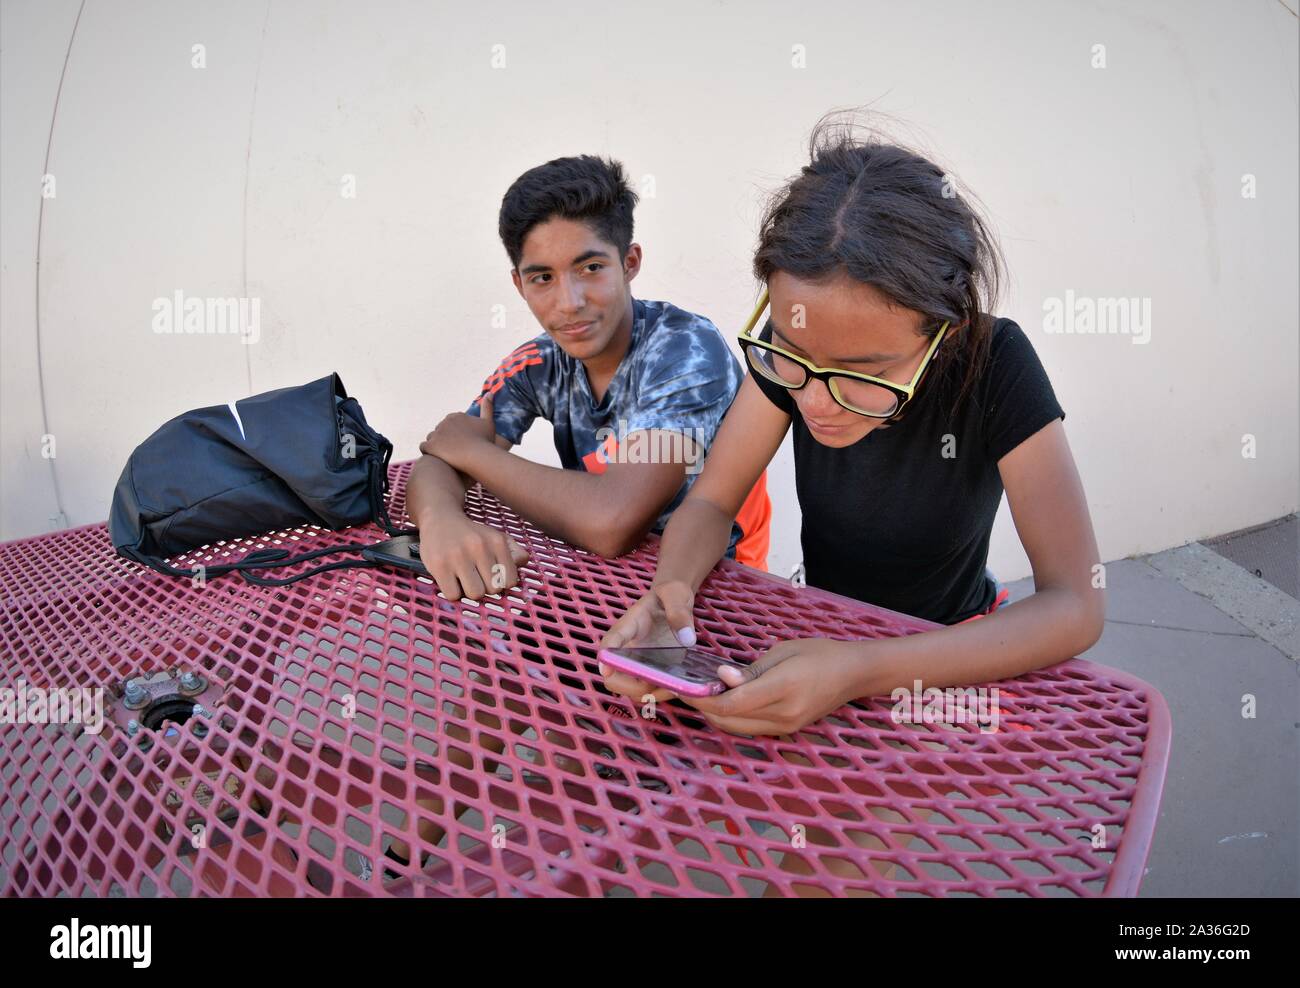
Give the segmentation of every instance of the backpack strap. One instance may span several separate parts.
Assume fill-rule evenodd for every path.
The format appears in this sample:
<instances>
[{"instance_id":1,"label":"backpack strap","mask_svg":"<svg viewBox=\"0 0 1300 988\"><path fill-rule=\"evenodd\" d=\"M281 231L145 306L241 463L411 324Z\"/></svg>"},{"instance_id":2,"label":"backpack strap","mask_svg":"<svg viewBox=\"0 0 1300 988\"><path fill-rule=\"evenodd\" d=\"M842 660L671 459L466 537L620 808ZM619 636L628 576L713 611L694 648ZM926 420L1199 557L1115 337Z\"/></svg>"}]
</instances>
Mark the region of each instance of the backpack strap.
<instances>
[{"instance_id":1,"label":"backpack strap","mask_svg":"<svg viewBox=\"0 0 1300 988\"><path fill-rule=\"evenodd\" d=\"M419 528L399 528L393 525L387 509L385 495L389 489L388 473L387 469L392 452L392 446L384 446L382 460L378 457L371 458L370 465L369 492L372 518L383 527L390 538L404 535L419 536Z\"/></svg>"},{"instance_id":2,"label":"backpack strap","mask_svg":"<svg viewBox=\"0 0 1300 988\"><path fill-rule=\"evenodd\" d=\"M268 567L279 567L293 565L310 559L341 552L358 552L369 546L365 544L353 544L345 546L328 547L306 553L288 560L279 559L273 555L284 550L261 550L243 558L240 563L240 574L246 582L258 586L273 587L286 586L308 577L334 569L349 568L372 568L381 564L365 559L335 561L294 576L279 579L263 578L253 575L250 570Z\"/></svg>"},{"instance_id":3,"label":"backpack strap","mask_svg":"<svg viewBox=\"0 0 1300 988\"><path fill-rule=\"evenodd\" d=\"M248 583L263 586L285 586L326 570L348 567L370 568L378 564L368 560L340 560L288 578L273 580L253 576L250 571L296 565L307 560L344 552L359 552L370 543L357 543L347 545L323 547L290 558L288 550L279 548L266 549L254 551L234 563L202 567L205 581L237 571ZM123 555L163 575L182 578L194 578L198 567L183 569L172 566L160 558L145 555L132 549L118 551Z\"/></svg>"}]
</instances>

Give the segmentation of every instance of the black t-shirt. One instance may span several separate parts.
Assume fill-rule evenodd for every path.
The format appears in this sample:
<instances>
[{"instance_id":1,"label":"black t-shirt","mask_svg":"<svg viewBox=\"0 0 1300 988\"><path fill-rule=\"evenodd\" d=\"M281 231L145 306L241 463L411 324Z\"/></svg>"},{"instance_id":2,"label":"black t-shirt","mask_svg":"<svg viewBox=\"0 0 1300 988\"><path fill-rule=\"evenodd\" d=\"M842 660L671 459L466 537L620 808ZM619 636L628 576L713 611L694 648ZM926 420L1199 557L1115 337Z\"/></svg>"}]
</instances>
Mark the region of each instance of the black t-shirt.
<instances>
[{"instance_id":1,"label":"black t-shirt","mask_svg":"<svg viewBox=\"0 0 1300 988\"><path fill-rule=\"evenodd\" d=\"M997 589L985 573L991 530L1003 491L997 460L1057 418L1065 419L1047 375L1026 335L1013 320L1002 318L994 324L984 371L952 421L948 416L965 366L960 356L929 369L899 419L875 430L853 445L836 449L819 444L806 427L790 392L750 370L750 376L774 404L792 416L797 493L803 516L801 537L807 584L948 625L988 610ZM770 320L759 338L771 339Z\"/></svg>"}]
</instances>

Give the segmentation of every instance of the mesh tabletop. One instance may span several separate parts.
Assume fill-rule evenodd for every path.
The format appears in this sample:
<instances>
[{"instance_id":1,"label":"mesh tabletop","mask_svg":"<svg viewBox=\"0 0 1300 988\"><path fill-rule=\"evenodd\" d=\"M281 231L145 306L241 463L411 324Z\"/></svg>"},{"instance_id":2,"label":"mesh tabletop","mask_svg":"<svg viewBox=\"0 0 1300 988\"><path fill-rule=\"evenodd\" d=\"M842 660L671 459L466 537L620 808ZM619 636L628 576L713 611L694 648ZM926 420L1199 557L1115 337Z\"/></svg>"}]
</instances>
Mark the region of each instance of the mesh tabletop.
<instances>
[{"instance_id":1,"label":"mesh tabletop","mask_svg":"<svg viewBox=\"0 0 1300 988\"><path fill-rule=\"evenodd\" d=\"M788 738L747 738L719 732L687 705L661 703L653 720L602 690L594 653L603 634L651 581L657 542L609 561L550 539L475 487L466 498L469 516L506 531L531 553L518 586L495 598L449 603L423 577L394 569L335 569L279 589L254 586L232 573L197 586L117 558L103 524L0 544L0 688L104 687L105 724L96 732L68 723L0 723L0 893L9 896L561 896L814 894L1076 896L1136 894L1150 845L1168 756L1170 724L1161 694L1133 676L1077 659L1003 683L998 731L971 724L898 723L889 697L859 701ZM936 625L723 562L700 588L695 612L701 648L746 661L788 637L865 639L921 632ZM260 548L306 549L385 538L375 525L338 532L306 527L196 551L171 561L180 568L230 561ZM201 677L190 693L205 711L144 726L120 693L125 678L172 690L186 671ZM390 465L392 517L403 520L408 462ZM384 855L394 840L408 848L409 865Z\"/></svg>"}]
</instances>

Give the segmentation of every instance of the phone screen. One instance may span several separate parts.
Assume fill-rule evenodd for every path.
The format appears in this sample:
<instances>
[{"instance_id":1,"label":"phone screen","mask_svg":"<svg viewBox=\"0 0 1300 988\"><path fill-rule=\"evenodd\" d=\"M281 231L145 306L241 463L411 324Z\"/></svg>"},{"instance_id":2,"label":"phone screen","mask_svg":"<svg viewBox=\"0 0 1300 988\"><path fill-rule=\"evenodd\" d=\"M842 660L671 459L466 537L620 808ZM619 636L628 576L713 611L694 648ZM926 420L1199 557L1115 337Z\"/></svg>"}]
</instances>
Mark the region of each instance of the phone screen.
<instances>
[{"instance_id":1,"label":"phone screen","mask_svg":"<svg viewBox=\"0 0 1300 988\"><path fill-rule=\"evenodd\" d=\"M623 647L602 652L602 659L612 665L636 675L642 675L654 682L674 688L681 688L690 695L706 695L719 692L725 687L718 675L718 668L725 665L738 669L745 668L726 658L694 648L682 646L655 646L651 647Z\"/></svg>"},{"instance_id":2,"label":"phone screen","mask_svg":"<svg viewBox=\"0 0 1300 988\"><path fill-rule=\"evenodd\" d=\"M720 659L698 650L682 646L654 646L648 647L618 648L618 652L625 656L652 668L665 672L675 674L682 670L689 658L692 666L697 666L703 662L708 664L710 668L716 667Z\"/></svg>"}]
</instances>

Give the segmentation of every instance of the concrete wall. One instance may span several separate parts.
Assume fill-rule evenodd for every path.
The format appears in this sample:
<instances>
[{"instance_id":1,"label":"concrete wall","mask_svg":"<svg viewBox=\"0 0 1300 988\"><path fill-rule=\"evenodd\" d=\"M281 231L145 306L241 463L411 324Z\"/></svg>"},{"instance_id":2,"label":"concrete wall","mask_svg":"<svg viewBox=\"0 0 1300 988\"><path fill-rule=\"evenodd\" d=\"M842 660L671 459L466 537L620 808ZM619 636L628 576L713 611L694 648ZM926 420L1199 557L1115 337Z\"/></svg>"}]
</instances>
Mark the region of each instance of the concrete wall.
<instances>
[{"instance_id":1,"label":"concrete wall","mask_svg":"<svg viewBox=\"0 0 1300 988\"><path fill-rule=\"evenodd\" d=\"M647 258L635 291L705 313L729 334L738 328L756 293L749 264L762 197L805 162L807 131L826 109L870 103L911 126L900 134L928 149L988 206L1014 280L1000 310L1028 331L1058 391L1105 560L1160 549L1294 512L1298 501L1297 21L1294 0L1123 3L683 3L557 7L522 3L120 2L4 0L0 8L0 355L0 539L103 520L124 459L160 423L178 412L338 372L405 459L445 410L462 407L500 356L538 331L512 287L494 225L501 194L518 173L553 156L591 151L621 158L644 192L636 227ZM260 298L260 341L153 333L153 299L184 295ZM1047 333L1043 305L1067 295L1150 299L1150 338ZM800 556L789 442L769 475L775 506L772 569L789 572ZM1029 572L1004 501L989 562L1003 580ZM556 462L544 424L526 438L524 454ZM356 198L340 195L344 175L355 176ZM40 195L46 172L56 180L54 198ZM1254 175L1255 197L1243 197L1243 175ZM191 64L200 43L207 67Z\"/></svg>"}]
</instances>

